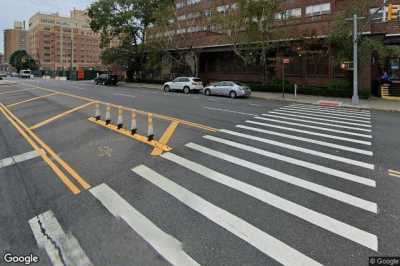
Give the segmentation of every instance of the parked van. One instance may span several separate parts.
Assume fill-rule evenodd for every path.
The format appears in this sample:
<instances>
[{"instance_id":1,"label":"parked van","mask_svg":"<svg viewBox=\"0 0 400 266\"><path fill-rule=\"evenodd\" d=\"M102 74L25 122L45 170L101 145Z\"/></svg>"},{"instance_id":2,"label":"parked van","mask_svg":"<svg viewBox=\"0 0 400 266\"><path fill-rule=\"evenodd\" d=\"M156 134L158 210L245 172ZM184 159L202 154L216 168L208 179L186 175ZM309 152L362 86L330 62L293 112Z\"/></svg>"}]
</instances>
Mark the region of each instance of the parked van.
<instances>
[{"instance_id":1,"label":"parked van","mask_svg":"<svg viewBox=\"0 0 400 266\"><path fill-rule=\"evenodd\" d=\"M21 70L19 74L19 77L22 78L27 78L27 79L31 78L32 74L31 70Z\"/></svg>"}]
</instances>

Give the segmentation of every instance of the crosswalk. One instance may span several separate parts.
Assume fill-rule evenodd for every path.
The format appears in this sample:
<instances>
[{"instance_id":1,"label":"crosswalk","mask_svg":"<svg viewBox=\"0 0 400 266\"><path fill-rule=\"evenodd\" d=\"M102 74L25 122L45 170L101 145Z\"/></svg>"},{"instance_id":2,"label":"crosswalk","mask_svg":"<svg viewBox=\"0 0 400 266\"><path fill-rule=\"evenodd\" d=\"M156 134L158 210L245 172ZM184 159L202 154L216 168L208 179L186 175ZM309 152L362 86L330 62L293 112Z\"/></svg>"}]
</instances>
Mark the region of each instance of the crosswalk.
<instances>
[{"instance_id":1,"label":"crosswalk","mask_svg":"<svg viewBox=\"0 0 400 266\"><path fill-rule=\"evenodd\" d=\"M375 254L379 249L377 232L370 225L378 213L378 205L375 201L374 194L377 185L374 176L373 130L371 113L368 111L300 104L292 104L265 113L257 114L230 129L222 129L214 135L206 135L172 152L163 154L157 164L135 166L132 170L133 175L173 199L174 204L182 205L209 221L215 226L224 230L279 264L286 265L338 265L354 257L354 251ZM160 225L148 218L105 183L90 189L91 194L115 217L121 218L159 254L172 265L214 265L187 253L188 242L160 229ZM329 248L321 246L319 242L306 239L290 242L294 238L274 232L277 226L251 218L259 215L258 210L248 209L245 217L239 210L230 208L190 184L191 180L219 185L212 189L224 195L243 195L239 197L229 197L224 201L246 206L253 200L276 210L283 224L293 224L287 230L288 234L301 234L302 227L311 231L310 238L334 240ZM349 251L336 261L326 261L326 250L342 250L344 243ZM361 224L359 215L366 221ZM173 205L163 211L169 212ZM152 201L150 195L146 200ZM228 265L236 265L234 261Z\"/></svg>"}]
</instances>

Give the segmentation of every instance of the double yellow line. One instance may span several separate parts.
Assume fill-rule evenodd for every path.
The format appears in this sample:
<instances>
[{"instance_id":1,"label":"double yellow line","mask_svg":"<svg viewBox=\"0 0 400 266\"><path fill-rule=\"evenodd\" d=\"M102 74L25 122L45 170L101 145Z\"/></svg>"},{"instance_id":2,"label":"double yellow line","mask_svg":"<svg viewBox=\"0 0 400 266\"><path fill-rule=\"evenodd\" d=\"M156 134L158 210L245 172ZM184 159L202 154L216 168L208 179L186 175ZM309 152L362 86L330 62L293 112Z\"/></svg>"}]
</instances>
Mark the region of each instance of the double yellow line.
<instances>
[{"instance_id":1,"label":"double yellow line","mask_svg":"<svg viewBox=\"0 0 400 266\"><path fill-rule=\"evenodd\" d=\"M388 172L389 175L395 177L399 177L400 179L400 171L396 171L396 170L389 169Z\"/></svg>"},{"instance_id":2,"label":"double yellow line","mask_svg":"<svg viewBox=\"0 0 400 266\"><path fill-rule=\"evenodd\" d=\"M0 110L4 115L17 130L34 149L54 172L69 190L75 195L80 193L80 190L77 185L72 182L59 167L53 161L53 160L57 162L68 174L74 178L76 182L86 190L91 187L80 175L62 159L45 143L34 133L20 120L4 105L0 103Z\"/></svg>"}]
</instances>

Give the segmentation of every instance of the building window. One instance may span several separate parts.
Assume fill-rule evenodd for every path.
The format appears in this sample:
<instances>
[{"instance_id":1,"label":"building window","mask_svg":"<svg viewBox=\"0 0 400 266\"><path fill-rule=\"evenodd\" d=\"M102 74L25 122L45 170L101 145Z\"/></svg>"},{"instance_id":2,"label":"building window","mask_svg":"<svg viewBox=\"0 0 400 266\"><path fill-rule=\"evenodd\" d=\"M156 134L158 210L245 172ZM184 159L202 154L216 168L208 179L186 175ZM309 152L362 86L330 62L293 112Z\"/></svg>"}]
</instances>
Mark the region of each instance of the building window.
<instances>
[{"instance_id":1,"label":"building window","mask_svg":"<svg viewBox=\"0 0 400 266\"><path fill-rule=\"evenodd\" d=\"M314 16L328 14L331 12L331 4L329 3L323 3L325 4L321 4L309 6L306 7L306 15L309 16Z\"/></svg>"},{"instance_id":2,"label":"building window","mask_svg":"<svg viewBox=\"0 0 400 266\"><path fill-rule=\"evenodd\" d=\"M284 20L292 18L297 18L302 16L302 9L300 8L296 8L294 9L286 10L275 14L274 17L277 20Z\"/></svg>"},{"instance_id":3,"label":"building window","mask_svg":"<svg viewBox=\"0 0 400 266\"><path fill-rule=\"evenodd\" d=\"M212 10L205 10L204 12L204 16L207 17L211 17L213 15Z\"/></svg>"},{"instance_id":4,"label":"building window","mask_svg":"<svg viewBox=\"0 0 400 266\"><path fill-rule=\"evenodd\" d=\"M384 13L382 8L371 8L369 11L370 17L372 21L383 21L383 15Z\"/></svg>"},{"instance_id":5,"label":"building window","mask_svg":"<svg viewBox=\"0 0 400 266\"><path fill-rule=\"evenodd\" d=\"M197 4L201 2L201 0L187 0L187 4L189 5L193 5Z\"/></svg>"}]
</instances>

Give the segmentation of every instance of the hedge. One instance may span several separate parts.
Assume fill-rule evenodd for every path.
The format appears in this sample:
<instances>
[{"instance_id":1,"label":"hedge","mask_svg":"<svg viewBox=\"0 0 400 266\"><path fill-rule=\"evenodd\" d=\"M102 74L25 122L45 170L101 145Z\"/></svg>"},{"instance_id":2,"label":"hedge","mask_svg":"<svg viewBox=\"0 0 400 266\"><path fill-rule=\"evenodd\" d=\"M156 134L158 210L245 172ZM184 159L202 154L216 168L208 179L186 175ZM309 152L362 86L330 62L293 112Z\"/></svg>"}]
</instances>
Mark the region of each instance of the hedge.
<instances>
[{"instance_id":1,"label":"hedge","mask_svg":"<svg viewBox=\"0 0 400 266\"><path fill-rule=\"evenodd\" d=\"M307 86L299 86L297 92L298 94L311 95L323 96L332 97L340 97L347 98L352 97L353 91L351 82L344 80L333 80L327 87ZM268 84L248 84L252 91L265 92L282 92L282 80L274 79ZM285 81L285 93L294 93L294 86L287 81ZM360 98L364 99L368 99L371 94L369 90L360 90L359 94Z\"/></svg>"}]
</instances>

